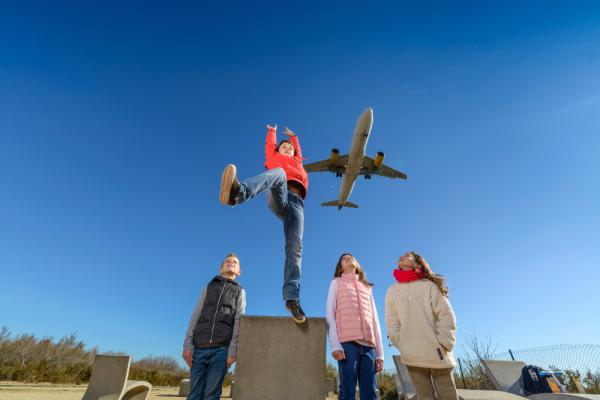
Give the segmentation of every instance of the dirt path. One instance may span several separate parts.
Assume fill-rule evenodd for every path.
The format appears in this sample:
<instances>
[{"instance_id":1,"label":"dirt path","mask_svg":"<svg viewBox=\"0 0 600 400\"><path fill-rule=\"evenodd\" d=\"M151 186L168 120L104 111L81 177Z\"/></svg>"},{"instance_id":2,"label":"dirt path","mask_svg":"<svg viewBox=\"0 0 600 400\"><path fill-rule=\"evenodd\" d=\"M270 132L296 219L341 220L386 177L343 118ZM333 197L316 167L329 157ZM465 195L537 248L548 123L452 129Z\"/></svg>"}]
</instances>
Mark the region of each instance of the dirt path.
<instances>
[{"instance_id":1,"label":"dirt path","mask_svg":"<svg viewBox=\"0 0 600 400\"><path fill-rule=\"evenodd\" d=\"M31 384L15 382L0 381L0 400L81 400L88 385L60 385L44 383L36 384ZM150 393L149 400L185 400L185 398L177 396L179 389L174 387L153 387ZM328 397L327 400L337 400L337 396L332 397ZM233 400L229 397L223 397L222 400ZM225 389L224 394L228 394L229 389Z\"/></svg>"}]
</instances>

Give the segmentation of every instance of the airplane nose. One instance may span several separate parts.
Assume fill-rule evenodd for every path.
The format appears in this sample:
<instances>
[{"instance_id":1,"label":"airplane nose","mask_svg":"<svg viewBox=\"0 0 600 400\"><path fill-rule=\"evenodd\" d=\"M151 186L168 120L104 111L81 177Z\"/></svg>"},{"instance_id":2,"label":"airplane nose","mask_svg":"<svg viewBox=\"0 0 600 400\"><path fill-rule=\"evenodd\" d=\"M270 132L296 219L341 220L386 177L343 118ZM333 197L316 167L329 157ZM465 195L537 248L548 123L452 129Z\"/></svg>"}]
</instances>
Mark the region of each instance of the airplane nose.
<instances>
[{"instance_id":1,"label":"airplane nose","mask_svg":"<svg viewBox=\"0 0 600 400\"><path fill-rule=\"evenodd\" d=\"M359 123L364 126L368 126L370 132L370 127L372 126L373 120L373 110L371 107L367 107L363 112L360 117L359 119ZM367 136L369 132L365 132L365 136Z\"/></svg>"}]
</instances>

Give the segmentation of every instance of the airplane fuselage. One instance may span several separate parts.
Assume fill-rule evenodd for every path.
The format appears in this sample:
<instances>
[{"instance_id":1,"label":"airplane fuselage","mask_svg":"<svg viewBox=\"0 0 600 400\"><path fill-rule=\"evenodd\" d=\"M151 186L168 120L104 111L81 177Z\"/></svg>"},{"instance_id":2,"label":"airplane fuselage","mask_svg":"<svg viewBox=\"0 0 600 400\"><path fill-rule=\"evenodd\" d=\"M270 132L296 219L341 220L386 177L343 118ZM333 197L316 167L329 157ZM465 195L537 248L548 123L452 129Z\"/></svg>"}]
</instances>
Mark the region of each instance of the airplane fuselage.
<instances>
[{"instance_id":1,"label":"airplane fuselage","mask_svg":"<svg viewBox=\"0 0 600 400\"><path fill-rule=\"evenodd\" d=\"M373 121L373 110L369 107L362 113L357 122L354 132L348 157L348 162L340 187L338 198L338 209L343 206L351 195L356 179L360 172L364 160L366 147L370 134Z\"/></svg>"}]
</instances>

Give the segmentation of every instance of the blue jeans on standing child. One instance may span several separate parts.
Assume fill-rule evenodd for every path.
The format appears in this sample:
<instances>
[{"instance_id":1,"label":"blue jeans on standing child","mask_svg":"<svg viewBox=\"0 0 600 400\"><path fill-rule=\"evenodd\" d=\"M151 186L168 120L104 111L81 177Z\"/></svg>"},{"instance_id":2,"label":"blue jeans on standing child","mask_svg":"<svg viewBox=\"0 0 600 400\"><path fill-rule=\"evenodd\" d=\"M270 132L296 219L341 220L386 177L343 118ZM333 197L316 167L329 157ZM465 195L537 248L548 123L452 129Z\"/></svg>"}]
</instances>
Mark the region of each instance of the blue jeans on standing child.
<instances>
[{"instance_id":1,"label":"blue jeans on standing child","mask_svg":"<svg viewBox=\"0 0 600 400\"><path fill-rule=\"evenodd\" d=\"M267 190L267 200L269 207L277 217L283 221L285 240L285 257L283 295L284 300L299 300L301 270L302 244L304 217L303 211L304 207L303 198L288 190L286 172L281 168L275 168L241 182L239 192L236 198L236 204L242 203Z\"/></svg>"},{"instance_id":2,"label":"blue jeans on standing child","mask_svg":"<svg viewBox=\"0 0 600 400\"><path fill-rule=\"evenodd\" d=\"M375 361L375 348L362 345L355 342L343 342L342 345L345 355L345 359L338 362L338 366L340 382L339 391L339 400L355 400L356 383L358 379L361 400L376 400Z\"/></svg>"},{"instance_id":3,"label":"blue jeans on standing child","mask_svg":"<svg viewBox=\"0 0 600 400\"><path fill-rule=\"evenodd\" d=\"M199 348L193 348L193 358L190 376L190 393L187 400L219 400L221 395L223 382L225 376L227 372L227 358L228 346L220 346L222 347L208 348L203 349Z\"/></svg>"}]
</instances>

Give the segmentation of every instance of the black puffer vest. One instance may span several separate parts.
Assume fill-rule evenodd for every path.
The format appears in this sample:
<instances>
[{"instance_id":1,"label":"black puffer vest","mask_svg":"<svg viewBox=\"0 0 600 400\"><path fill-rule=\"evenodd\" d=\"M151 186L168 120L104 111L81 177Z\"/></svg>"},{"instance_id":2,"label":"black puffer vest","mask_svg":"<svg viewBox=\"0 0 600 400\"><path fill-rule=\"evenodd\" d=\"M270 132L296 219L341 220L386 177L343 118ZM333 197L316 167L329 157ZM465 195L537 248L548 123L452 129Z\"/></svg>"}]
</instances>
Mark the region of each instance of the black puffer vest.
<instances>
[{"instance_id":1,"label":"black puffer vest","mask_svg":"<svg viewBox=\"0 0 600 400\"><path fill-rule=\"evenodd\" d=\"M217 276L208 284L204 304L193 334L193 346L199 348L207 348L221 346L228 346L232 337L237 300L241 292L241 288L239 284L233 280L227 279Z\"/></svg>"}]
</instances>

